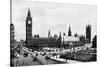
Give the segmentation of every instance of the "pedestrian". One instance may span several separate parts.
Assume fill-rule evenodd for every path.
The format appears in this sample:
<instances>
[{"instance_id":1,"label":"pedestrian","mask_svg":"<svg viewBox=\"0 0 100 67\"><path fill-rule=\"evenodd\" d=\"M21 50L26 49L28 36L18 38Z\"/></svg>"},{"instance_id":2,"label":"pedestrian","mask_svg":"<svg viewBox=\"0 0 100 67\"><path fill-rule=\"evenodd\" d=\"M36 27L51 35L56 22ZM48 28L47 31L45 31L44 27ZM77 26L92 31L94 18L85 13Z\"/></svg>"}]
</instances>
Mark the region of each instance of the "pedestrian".
<instances>
[{"instance_id":1,"label":"pedestrian","mask_svg":"<svg viewBox=\"0 0 100 67\"><path fill-rule=\"evenodd\" d=\"M36 58L38 55L38 53L36 53Z\"/></svg>"},{"instance_id":2,"label":"pedestrian","mask_svg":"<svg viewBox=\"0 0 100 67\"><path fill-rule=\"evenodd\" d=\"M18 66L18 62L19 63L17 58L16 65L17 66Z\"/></svg>"},{"instance_id":3,"label":"pedestrian","mask_svg":"<svg viewBox=\"0 0 100 67\"><path fill-rule=\"evenodd\" d=\"M24 62L23 60L22 66L24 66Z\"/></svg>"}]
</instances>

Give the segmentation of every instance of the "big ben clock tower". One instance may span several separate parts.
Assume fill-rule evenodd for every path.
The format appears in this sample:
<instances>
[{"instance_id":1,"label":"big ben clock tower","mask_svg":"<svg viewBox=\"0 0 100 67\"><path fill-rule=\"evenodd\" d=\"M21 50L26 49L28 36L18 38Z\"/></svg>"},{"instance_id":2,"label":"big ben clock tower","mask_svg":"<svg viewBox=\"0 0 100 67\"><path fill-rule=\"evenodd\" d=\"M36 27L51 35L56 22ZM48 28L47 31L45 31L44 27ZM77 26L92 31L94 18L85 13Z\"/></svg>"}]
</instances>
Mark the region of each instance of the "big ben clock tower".
<instances>
[{"instance_id":1,"label":"big ben clock tower","mask_svg":"<svg viewBox=\"0 0 100 67\"><path fill-rule=\"evenodd\" d=\"M29 9L27 14L26 21L26 45L32 45L32 19L31 14Z\"/></svg>"}]
</instances>

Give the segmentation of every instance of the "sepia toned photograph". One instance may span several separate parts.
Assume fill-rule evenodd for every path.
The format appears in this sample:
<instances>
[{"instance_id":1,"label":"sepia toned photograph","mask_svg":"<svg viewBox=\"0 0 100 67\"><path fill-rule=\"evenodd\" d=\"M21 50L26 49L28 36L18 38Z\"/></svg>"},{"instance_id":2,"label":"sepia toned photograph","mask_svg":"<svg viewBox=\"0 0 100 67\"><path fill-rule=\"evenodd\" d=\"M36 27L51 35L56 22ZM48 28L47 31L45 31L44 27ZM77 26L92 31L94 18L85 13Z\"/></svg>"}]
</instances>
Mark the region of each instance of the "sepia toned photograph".
<instances>
[{"instance_id":1,"label":"sepia toned photograph","mask_svg":"<svg viewBox=\"0 0 100 67\"><path fill-rule=\"evenodd\" d=\"M93 5L79 4L71 4L63 3L45 2L32 1L20 0L10 0L10 65L11 67L28 66L42 65L59 64L70 64L75 63L92 62L96 62L97 60L97 6Z\"/></svg>"}]
</instances>

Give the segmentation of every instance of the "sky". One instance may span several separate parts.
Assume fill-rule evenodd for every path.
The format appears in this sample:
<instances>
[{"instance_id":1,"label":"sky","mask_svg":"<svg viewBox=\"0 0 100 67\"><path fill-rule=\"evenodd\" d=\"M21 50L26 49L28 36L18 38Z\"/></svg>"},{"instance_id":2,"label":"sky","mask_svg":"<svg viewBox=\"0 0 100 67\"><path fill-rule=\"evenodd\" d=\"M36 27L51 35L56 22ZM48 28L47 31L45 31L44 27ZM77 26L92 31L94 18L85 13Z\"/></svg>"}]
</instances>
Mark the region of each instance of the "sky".
<instances>
[{"instance_id":1,"label":"sky","mask_svg":"<svg viewBox=\"0 0 100 67\"><path fill-rule=\"evenodd\" d=\"M66 35L67 35L69 27L69 25L70 25L72 33L73 36L76 33L80 35L85 35L86 31L86 25L90 24L92 28L91 31L91 35L92 37L97 34L97 7L94 5L83 5L85 4L80 5L74 4L75 5L71 4L56 3L40 2L33 1L17 0L12 0L12 23L14 24L15 28L15 39L17 40L24 39L25 41L26 35L25 37L26 33L26 18L28 10L29 7L31 14L33 23L32 21L32 31L33 37L35 34L39 34L41 38L42 37L46 37L48 36L48 32L50 29L51 35L57 34L58 36L60 31L62 33L66 33Z\"/></svg>"}]
</instances>

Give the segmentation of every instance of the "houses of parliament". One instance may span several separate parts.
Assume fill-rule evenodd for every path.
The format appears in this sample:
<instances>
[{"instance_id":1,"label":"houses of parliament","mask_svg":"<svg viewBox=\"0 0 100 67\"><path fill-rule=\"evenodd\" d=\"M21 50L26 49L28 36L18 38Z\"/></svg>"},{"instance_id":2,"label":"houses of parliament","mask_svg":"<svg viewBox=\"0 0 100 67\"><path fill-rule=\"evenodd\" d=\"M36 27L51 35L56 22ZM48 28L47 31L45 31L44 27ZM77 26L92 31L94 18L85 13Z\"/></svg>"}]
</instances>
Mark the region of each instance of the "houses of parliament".
<instances>
[{"instance_id":1,"label":"houses of parliament","mask_svg":"<svg viewBox=\"0 0 100 67\"><path fill-rule=\"evenodd\" d=\"M62 37L61 35L61 31L59 34L59 35L52 37L49 29L48 33L48 37L40 37L39 34L34 36L33 38L32 35L32 19L30 10L28 8L28 11L26 19L26 24L25 22L26 26L26 41L25 42L27 47L32 47L30 48L37 47L59 47L57 48L62 47L67 47L71 45L68 43L72 43L75 47L77 46L81 46L85 44L83 43L87 43L85 42L90 43L91 43L91 25L86 26L86 35L85 39L83 38L84 39L80 38L81 37L76 34L77 35L73 36L72 35L71 27L69 25L68 36L65 36L65 33Z\"/></svg>"},{"instance_id":2,"label":"houses of parliament","mask_svg":"<svg viewBox=\"0 0 100 67\"><path fill-rule=\"evenodd\" d=\"M39 35L35 35L35 37L32 37L32 19L31 14L29 9L27 14L26 21L26 46L37 47L52 47L57 46L55 47L60 47L61 41L61 36L60 34L58 39L57 39L50 36L50 32L49 30L48 37L39 37ZM58 42L60 43L57 43Z\"/></svg>"}]
</instances>

